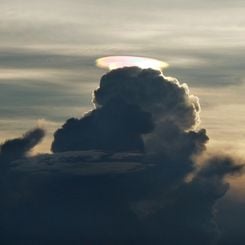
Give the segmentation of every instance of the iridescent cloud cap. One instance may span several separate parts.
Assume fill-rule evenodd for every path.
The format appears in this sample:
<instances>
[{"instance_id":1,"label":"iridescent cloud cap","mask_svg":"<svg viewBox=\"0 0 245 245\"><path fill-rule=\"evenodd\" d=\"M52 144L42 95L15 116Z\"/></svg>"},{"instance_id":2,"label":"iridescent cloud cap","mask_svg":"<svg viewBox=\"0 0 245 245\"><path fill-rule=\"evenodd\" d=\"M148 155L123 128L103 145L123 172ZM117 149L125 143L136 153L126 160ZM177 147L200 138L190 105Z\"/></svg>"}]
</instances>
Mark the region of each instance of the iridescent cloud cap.
<instances>
[{"instance_id":1,"label":"iridescent cloud cap","mask_svg":"<svg viewBox=\"0 0 245 245\"><path fill-rule=\"evenodd\" d=\"M168 67L169 65L165 62L156 59L144 57L128 56L110 56L106 57L103 57L96 60L96 66L100 68L103 68L111 70L120 68L125 67L130 67L135 66L139 67L143 69L151 68L155 70L161 70Z\"/></svg>"}]
</instances>

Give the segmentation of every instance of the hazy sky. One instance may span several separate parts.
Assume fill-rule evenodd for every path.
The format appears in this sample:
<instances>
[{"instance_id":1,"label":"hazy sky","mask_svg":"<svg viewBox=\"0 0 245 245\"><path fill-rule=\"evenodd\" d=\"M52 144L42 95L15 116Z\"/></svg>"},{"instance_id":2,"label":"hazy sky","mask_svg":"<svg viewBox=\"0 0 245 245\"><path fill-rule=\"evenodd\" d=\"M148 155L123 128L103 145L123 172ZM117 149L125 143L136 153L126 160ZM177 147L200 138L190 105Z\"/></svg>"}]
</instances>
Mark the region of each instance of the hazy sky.
<instances>
[{"instance_id":1,"label":"hazy sky","mask_svg":"<svg viewBox=\"0 0 245 245\"><path fill-rule=\"evenodd\" d=\"M80 117L82 113L92 107L91 100L91 91L97 87L100 77L105 71L95 67L94 62L96 58L108 55L134 55L154 57L167 62L171 65L165 72L166 75L176 77L182 82L188 83L192 92L200 98L202 109L202 126L206 127L213 143L225 145L242 151L245 133L245 112L243 91L245 87L244 59L245 39L245 2L241 0L230 1L222 0L211 1L189 0L185 1L177 0L172 1L156 0L113 1L85 0L80 1L48 0L39 1L33 0L1 0L0 19L0 141L16 136L38 123L46 127L51 137L54 130L71 116ZM49 148L49 144L46 140L40 150L46 152Z\"/></svg>"}]
</instances>

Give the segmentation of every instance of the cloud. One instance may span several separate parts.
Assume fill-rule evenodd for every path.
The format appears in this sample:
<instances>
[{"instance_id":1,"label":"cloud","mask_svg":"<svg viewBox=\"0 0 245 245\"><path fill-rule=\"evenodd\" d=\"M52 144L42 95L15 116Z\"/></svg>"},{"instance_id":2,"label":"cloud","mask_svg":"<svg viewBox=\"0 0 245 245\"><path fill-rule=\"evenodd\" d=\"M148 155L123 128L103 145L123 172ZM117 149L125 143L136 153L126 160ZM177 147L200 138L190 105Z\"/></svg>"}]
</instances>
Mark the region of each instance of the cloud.
<instances>
[{"instance_id":1,"label":"cloud","mask_svg":"<svg viewBox=\"0 0 245 245\"><path fill-rule=\"evenodd\" d=\"M124 151L129 150L144 151L143 141L139 139L140 135L148 133L152 131L151 120L158 132L160 127L172 129L176 126L176 130L187 130L196 126L199 122L199 116L200 108L197 97L190 95L187 85L180 85L177 80L164 78L160 72L150 69L141 69L137 67L131 67L129 68L117 69L103 76L100 83L100 87L94 91L94 102L97 108L81 119L69 119L64 126L55 133L55 139L51 150L56 152L74 150L89 150L93 149L115 151L119 150ZM124 144L128 144L127 148Z\"/></svg>"},{"instance_id":2,"label":"cloud","mask_svg":"<svg viewBox=\"0 0 245 245\"><path fill-rule=\"evenodd\" d=\"M169 241L173 244L197 244L210 245L217 241L219 233L215 223L214 206L218 199L222 197L227 190L228 186L223 176L239 172L241 166L235 166L235 160L217 157L208 159L203 167L198 171L189 183L180 178L169 179L167 183L165 176L171 174L167 167L163 167L145 154L125 153L108 153L95 151L81 152L64 152L37 156L12 162L8 175L8 179L5 183L5 191L8 187L8 207L1 205L1 213L3 230L4 234L2 239L11 240L10 235L17 234L18 239L23 242L28 242L31 236L34 242L39 241L43 244L52 244L52 242L63 244L73 241L78 243L85 242L104 244L127 244L131 241L135 244L164 244ZM179 172L180 164L174 171Z\"/></svg>"},{"instance_id":3,"label":"cloud","mask_svg":"<svg viewBox=\"0 0 245 245\"><path fill-rule=\"evenodd\" d=\"M55 152L61 152L73 150L101 150L117 152L118 151L135 151L144 152L144 143L140 135L152 131L153 126L150 113L144 112L136 105L130 105L119 99L115 99L109 102L106 107L103 107L86 114L81 120L72 118L68 120L64 126L55 133L55 139L52 145L52 150Z\"/></svg>"},{"instance_id":4,"label":"cloud","mask_svg":"<svg viewBox=\"0 0 245 245\"><path fill-rule=\"evenodd\" d=\"M0 146L0 163L2 164L6 162L8 163L14 160L27 156L27 155L31 149L39 143L43 138L45 134L44 130L39 128L38 128L31 130L24 134L23 137L18 138L10 140L8 140Z\"/></svg>"},{"instance_id":5,"label":"cloud","mask_svg":"<svg viewBox=\"0 0 245 245\"><path fill-rule=\"evenodd\" d=\"M68 54L60 52L55 52L52 50L45 49L23 48L22 49L18 48L4 49L0 47L0 51L1 55L0 59L1 69L16 69L14 70L20 69L24 70L25 69L29 70L32 69L31 71L35 70L40 72L46 69L47 71L52 70L57 72L61 70L65 71L70 70L75 71L81 69L81 62L83 65L83 67L88 69L93 63L95 56L90 57L86 56L82 56L78 54Z\"/></svg>"},{"instance_id":6,"label":"cloud","mask_svg":"<svg viewBox=\"0 0 245 245\"><path fill-rule=\"evenodd\" d=\"M29 132L22 138L9 141L2 145L0 161L6 163L6 171L2 172L0 193L3 201L0 206L2 241L21 242L25 243L31 240L43 244L91 243L96 244L168 244L174 245L185 244L209 245L218 243L220 232L216 222L214 211L217 201L223 197L230 187L226 177L242 173L244 162L219 153L204 158L208 138L206 130L198 128L200 108L198 98L190 94L187 85L181 85L177 80L164 77L159 71L134 67L128 67L111 71L102 77L99 88L94 91L94 99L95 109L89 112L79 119L69 118L62 127L55 132L52 148L53 154L43 154L31 157L26 154L43 137L43 131L39 129ZM233 245L240 244L234 240ZM196 159L202 159L201 163Z\"/></svg>"},{"instance_id":7,"label":"cloud","mask_svg":"<svg viewBox=\"0 0 245 245\"><path fill-rule=\"evenodd\" d=\"M112 98L121 98L128 103L138 105L146 111L150 112L152 115L155 123L159 123L168 120L180 126L184 129L190 129L198 123L199 119L200 106L199 105L198 98L190 94L186 84L181 85L176 79L166 78L158 71L150 69L142 69L135 67L125 68L115 70L103 76L100 83L100 87L94 92L94 103L98 106L105 106Z\"/></svg>"}]
</instances>

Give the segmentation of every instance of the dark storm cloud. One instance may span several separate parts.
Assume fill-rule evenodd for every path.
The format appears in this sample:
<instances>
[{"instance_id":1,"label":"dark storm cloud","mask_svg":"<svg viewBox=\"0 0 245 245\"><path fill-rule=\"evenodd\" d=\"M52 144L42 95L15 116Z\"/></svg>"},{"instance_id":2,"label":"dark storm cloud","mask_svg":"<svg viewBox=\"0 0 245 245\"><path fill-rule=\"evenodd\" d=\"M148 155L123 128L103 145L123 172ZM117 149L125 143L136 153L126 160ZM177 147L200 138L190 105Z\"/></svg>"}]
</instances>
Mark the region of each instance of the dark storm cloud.
<instances>
[{"instance_id":1,"label":"dark storm cloud","mask_svg":"<svg viewBox=\"0 0 245 245\"><path fill-rule=\"evenodd\" d=\"M137 171L141 171L147 167L147 165L142 164L143 159L143 155L139 153L108 153L97 151L73 151L71 152L65 152L53 154L44 154L32 157L33 158L25 158L12 162L11 172L14 173L18 172L22 172L30 176L33 175L40 176L44 175L48 176L52 178L55 176L59 178L68 173L72 176L94 176L108 174L117 174Z\"/></svg>"},{"instance_id":2,"label":"dark storm cloud","mask_svg":"<svg viewBox=\"0 0 245 245\"><path fill-rule=\"evenodd\" d=\"M217 201L225 195L229 187L226 177L241 173L244 164L232 157L217 154L204 159L208 137L205 129L195 129L199 122L200 107L197 98L189 93L187 85L181 85L178 81L164 77L160 72L149 69L143 70L135 66L112 71L102 77L99 88L94 92L94 102L97 107L79 119L71 118L56 132L52 148L55 153L30 157L26 156L26 149L34 146L37 141L25 148L14 140L2 147L2 152L9 152L11 148L16 149L17 157L13 157L1 179L1 195L4 201L0 205L1 221L0 219L1 237L3 242L15 243L17 239L25 244L31 240L40 244L79 244L83 243L102 244L133 244L210 245L219 243L219 229L215 221L214 209ZM30 138L33 133L27 133L22 139L18 139L17 142ZM203 159L201 164L197 164L196 159ZM233 245L239 244L234 241Z\"/></svg>"},{"instance_id":3,"label":"dark storm cloud","mask_svg":"<svg viewBox=\"0 0 245 245\"><path fill-rule=\"evenodd\" d=\"M181 163L177 169L169 159L165 159L166 166L170 161L168 168L160 165L152 158L141 154L129 153L116 153L110 154L103 152L91 151L89 152L67 152L44 155L12 162L5 185L5 189L9 187L8 208L3 206L4 214L1 214L4 234L2 236L3 241L16 241L12 234L16 235L21 242L28 242L31 237L34 242L39 241L40 244L65 244L72 241L76 244L83 242L99 244L163 244L168 243L176 245L180 244L199 244L204 245L215 244L218 240L218 229L214 219L214 206L218 199L222 197L227 190L228 184L223 178L227 175L239 173L241 166L235 166L235 161L230 158L218 157L207 159L204 167L198 171L190 182L184 182L182 178L177 179L175 174L173 179L166 181L167 175L180 171Z\"/></svg>"},{"instance_id":4,"label":"dark storm cloud","mask_svg":"<svg viewBox=\"0 0 245 245\"><path fill-rule=\"evenodd\" d=\"M244 242L244 228L245 220L244 222L245 212L245 207L244 202L234 201L234 197L224 197L218 204L216 208L218 211L216 215L217 222L221 230L221 240L220 244L225 245L233 245L231 244L242 245Z\"/></svg>"},{"instance_id":5,"label":"dark storm cloud","mask_svg":"<svg viewBox=\"0 0 245 245\"><path fill-rule=\"evenodd\" d=\"M171 122L167 121L168 122L162 123L160 127L159 125L156 129L151 135L146 136L145 141L145 145L148 152L157 153L165 156L170 159L176 159L178 163L178 161L182 159L189 159L195 154L199 154L203 152L206 148L205 144L206 144L209 139L204 128L198 131L191 131L193 130L187 132L182 130ZM178 152L178 154L175 153Z\"/></svg>"},{"instance_id":6,"label":"dark storm cloud","mask_svg":"<svg viewBox=\"0 0 245 245\"><path fill-rule=\"evenodd\" d=\"M182 184L175 194L176 201L178 204L176 210L179 215L178 220L180 220L180 227L186 227L181 230L181 235L189 237L193 244L224 244L220 242L220 231L216 221L215 210L214 208L218 200L223 197L229 188L229 185L225 179L226 176L235 175L241 173L245 163L239 165L239 161L228 156L212 156L206 160L201 168L190 182ZM237 240L233 240L233 244L237 244ZM184 242L181 244L188 244L188 242ZM177 240L176 244L178 244Z\"/></svg>"},{"instance_id":7,"label":"dark storm cloud","mask_svg":"<svg viewBox=\"0 0 245 245\"><path fill-rule=\"evenodd\" d=\"M27 153L42 140L45 134L44 130L39 128L37 128L30 131L23 135L23 137L18 138L10 140L8 140L0 146L0 162L2 166L4 163L8 163L14 160L27 156Z\"/></svg>"},{"instance_id":8,"label":"dark storm cloud","mask_svg":"<svg viewBox=\"0 0 245 245\"><path fill-rule=\"evenodd\" d=\"M144 151L144 147L143 142L140 136L150 132L153 127L153 123L158 132L160 127L172 129L175 132L193 128L198 124L200 107L197 98L189 94L187 85L180 85L177 80L171 80L164 78L160 72L150 69L143 70L137 67L131 67L114 70L102 77L99 88L94 91L94 102L97 108L80 120L74 119L68 120L64 126L56 132L52 150L56 152L74 150L89 150L93 149L113 151L131 151ZM154 131L150 138L152 138L156 135ZM186 142L192 137L186 136Z\"/></svg>"},{"instance_id":9,"label":"dark storm cloud","mask_svg":"<svg viewBox=\"0 0 245 245\"><path fill-rule=\"evenodd\" d=\"M143 70L137 67L125 68L114 70L102 77L99 88L94 93L94 101L97 106L105 106L112 98L121 98L128 103L138 105L146 111L150 112L152 115L155 123L160 123L166 121L170 121L184 129L190 129L198 123L200 107L198 102L198 98L189 94L188 87L185 85L180 85L176 79L171 80L165 77L158 71L149 69Z\"/></svg>"},{"instance_id":10,"label":"dark storm cloud","mask_svg":"<svg viewBox=\"0 0 245 245\"><path fill-rule=\"evenodd\" d=\"M75 150L94 150L92 149L116 152L121 151L133 151L144 152L144 144L141 135L150 132L153 128L151 114L141 110L139 106L125 103L123 100L115 99L109 102L107 106L99 108L90 112L80 119L70 118L63 127L64 128L58 130L54 135L55 139L52 145L53 152L61 152Z\"/></svg>"}]
</instances>

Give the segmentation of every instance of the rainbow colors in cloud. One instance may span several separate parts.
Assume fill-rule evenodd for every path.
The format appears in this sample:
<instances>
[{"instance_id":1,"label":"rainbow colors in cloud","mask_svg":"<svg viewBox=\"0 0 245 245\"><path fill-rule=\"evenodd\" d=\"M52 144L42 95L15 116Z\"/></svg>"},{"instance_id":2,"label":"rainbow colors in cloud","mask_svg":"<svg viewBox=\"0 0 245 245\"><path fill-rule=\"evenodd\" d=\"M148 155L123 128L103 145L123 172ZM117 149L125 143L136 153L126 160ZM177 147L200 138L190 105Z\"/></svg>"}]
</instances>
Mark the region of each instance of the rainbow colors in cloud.
<instances>
[{"instance_id":1,"label":"rainbow colors in cloud","mask_svg":"<svg viewBox=\"0 0 245 245\"><path fill-rule=\"evenodd\" d=\"M144 69L150 68L156 70L161 70L168 67L169 65L165 62L156 59L144 57L126 56L109 56L107 57L103 57L96 60L96 63L97 67L104 68L111 70L118 69L118 68L136 66L141 68Z\"/></svg>"}]
</instances>

